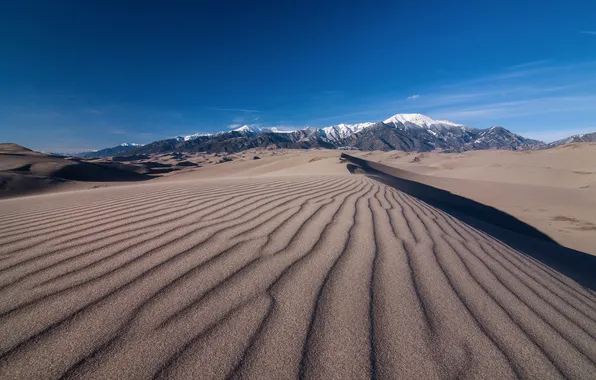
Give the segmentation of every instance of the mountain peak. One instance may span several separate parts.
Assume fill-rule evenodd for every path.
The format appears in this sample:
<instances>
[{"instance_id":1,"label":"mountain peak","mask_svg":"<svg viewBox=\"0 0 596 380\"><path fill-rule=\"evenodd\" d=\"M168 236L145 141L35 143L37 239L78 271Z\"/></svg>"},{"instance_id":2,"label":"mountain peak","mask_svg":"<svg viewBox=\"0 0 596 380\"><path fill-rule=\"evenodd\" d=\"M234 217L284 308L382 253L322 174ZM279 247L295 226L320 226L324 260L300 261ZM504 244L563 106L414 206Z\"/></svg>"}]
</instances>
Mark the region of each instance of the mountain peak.
<instances>
[{"instance_id":1,"label":"mountain peak","mask_svg":"<svg viewBox=\"0 0 596 380\"><path fill-rule=\"evenodd\" d=\"M253 125L244 125L240 127L233 130L233 131L238 132L257 132L257 133L261 131L261 129L259 126Z\"/></svg>"},{"instance_id":2,"label":"mountain peak","mask_svg":"<svg viewBox=\"0 0 596 380\"><path fill-rule=\"evenodd\" d=\"M143 146L143 144L129 143L122 143L118 146L127 147L132 147Z\"/></svg>"},{"instance_id":3,"label":"mountain peak","mask_svg":"<svg viewBox=\"0 0 596 380\"><path fill-rule=\"evenodd\" d=\"M237 132L241 132L248 133L246 132L257 133L268 133L266 132L275 133L291 133L296 131L294 130L281 130L275 127L263 127L259 125L253 124L251 125L244 125L240 127L233 130L233 131Z\"/></svg>"},{"instance_id":4,"label":"mountain peak","mask_svg":"<svg viewBox=\"0 0 596 380\"><path fill-rule=\"evenodd\" d=\"M337 140L341 138L344 138L350 135L361 131L375 124L371 122L363 122L365 123L347 124L342 123L337 125L321 128L327 139L333 140Z\"/></svg>"},{"instance_id":5,"label":"mountain peak","mask_svg":"<svg viewBox=\"0 0 596 380\"><path fill-rule=\"evenodd\" d=\"M416 125L420 127L427 128L433 125L441 124L456 127L463 127L463 125L455 123L445 120L435 120L425 115L420 114L416 113L410 114L397 114L383 121L385 124L410 123Z\"/></svg>"}]
</instances>

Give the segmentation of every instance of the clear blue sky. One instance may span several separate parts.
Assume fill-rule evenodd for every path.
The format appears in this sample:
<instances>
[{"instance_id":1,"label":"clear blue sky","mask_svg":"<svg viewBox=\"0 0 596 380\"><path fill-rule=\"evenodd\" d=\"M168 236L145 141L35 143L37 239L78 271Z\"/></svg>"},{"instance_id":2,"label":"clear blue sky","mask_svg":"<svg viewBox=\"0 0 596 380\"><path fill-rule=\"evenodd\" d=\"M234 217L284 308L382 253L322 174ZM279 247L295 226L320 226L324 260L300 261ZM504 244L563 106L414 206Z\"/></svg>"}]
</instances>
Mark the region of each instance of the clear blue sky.
<instances>
[{"instance_id":1,"label":"clear blue sky","mask_svg":"<svg viewBox=\"0 0 596 380\"><path fill-rule=\"evenodd\" d=\"M144 143L177 135L224 130L237 124L252 123L289 128L381 120L396 113L420 113L481 128L498 125L532 137L550 140L577 132L596 131L596 1L388 1L384 2L282 1L147 2L69 1L14 1L0 5L0 141L12 141L38 150L73 151L113 146L123 142Z\"/></svg>"}]
</instances>

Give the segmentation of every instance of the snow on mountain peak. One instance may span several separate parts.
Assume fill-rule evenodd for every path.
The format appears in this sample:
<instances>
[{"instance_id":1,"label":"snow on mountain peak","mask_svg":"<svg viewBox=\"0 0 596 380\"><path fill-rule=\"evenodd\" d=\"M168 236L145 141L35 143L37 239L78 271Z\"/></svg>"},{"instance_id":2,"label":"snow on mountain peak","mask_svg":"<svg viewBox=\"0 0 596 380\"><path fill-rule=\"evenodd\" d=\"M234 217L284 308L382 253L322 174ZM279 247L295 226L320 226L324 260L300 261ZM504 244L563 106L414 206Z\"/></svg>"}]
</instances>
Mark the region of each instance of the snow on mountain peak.
<instances>
[{"instance_id":1,"label":"snow on mountain peak","mask_svg":"<svg viewBox=\"0 0 596 380\"><path fill-rule=\"evenodd\" d=\"M340 138L344 138L350 135L361 131L375 124L371 122L362 122L364 123L350 124L344 124L344 123L333 126L322 128L327 138L330 139L335 140Z\"/></svg>"},{"instance_id":2,"label":"snow on mountain peak","mask_svg":"<svg viewBox=\"0 0 596 380\"><path fill-rule=\"evenodd\" d=\"M427 116L420 114L396 114L383 122L386 124L409 123L428 130L434 134L430 127L434 126L461 127L463 131L468 127L445 120L435 120ZM311 129L314 131L318 130L323 132L325 136L328 140L339 140L361 131L376 124L373 122L364 122L360 123L348 124L343 123L322 128ZM274 127L266 127L256 124L246 124L232 130L230 132L251 133L257 134L266 133L289 133L296 132L296 130L291 130L281 129ZM186 136L177 136L176 140L181 142L195 139L202 136L211 136L214 134L204 133L197 133ZM228 133L229 131L217 132L217 135ZM300 131L306 131L310 128L304 128Z\"/></svg>"},{"instance_id":3,"label":"snow on mountain peak","mask_svg":"<svg viewBox=\"0 0 596 380\"><path fill-rule=\"evenodd\" d=\"M275 127L262 127L258 125L244 125L240 127L233 130L233 131L238 132L242 132L263 133L267 132L276 133L291 133L295 131L293 130L281 130Z\"/></svg>"},{"instance_id":4,"label":"snow on mountain peak","mask_svg":"<svg viewBox=\"0 0 596 380\"><path fill-rule=\"evenodd\" d=\"M212 136L212 134L208 133L196 133L191 135L185 136L184 137L184 141L194 140L195 139L199 137L206 136Z\"/></svg>"},{"instance_id":5,"label":"snow on mountain peak","mask_svg":"<svg viewBox=\"0 0 596 380\"><path fill-rule=\"evenodd\" d=\"M257 133L261 131L260 127L252 125L251 126L247 125L244 125L240 127L233 130L233 131L240 132L253 132Z\"/></svg>"},{"instance_id":6,"label":"snow on mountain peak","mask_svg":"<svg viewBox=\"0 0 596 380\"><path fill-rule=\"evenodd\" d=\"M444 120L436 120L437 123L443 124L455 127L464 127L464 125L456 123L450 122L452 121Z\"/></svg>"},{"instance_id":7,"label":"snow on mountain peak","mask_svg":"<svg viewBox=\"0 0 596 380\"><path fill-rule=\"evenodd\" d=\"M193 134L185 136L177 136L173 139L175 139L180 142L183 141L188 141L196 139L199 137L206 136L212 136L212 134L210 133L196 133L194 134Z\"/></svg>"},{"instance_id":8,"label":"snow on mountain peak","mask_svg":"<svg viewBox=\"0 0 596 380\"><path fill-rule=\"evenodd\" d=\"M268 128L267 131L275 133L291 133L297 131L295 130L281 130L275 127L271 127L273 128Z\"/></svg>"},{"instance_id":9,"label":"snow on mountain peak","mask_svg":"<svg viewBox=\"0 0 596 380\"><path fill-rule=\"evenodd\" d=\"M128 143L124 143L120 144L120 146L127 147L132 147L143 146L144 144Z\"/></svg>"},{"instance_id":10,"label":"snow on mountain peak","mask_svg":"<svg viewBox=\"0 0 596 380\"><path fill-rule=\"evenodd\" d=\"M420 114L396 114L389 118L384 121L385 124L410 123L424 128L428 128L433 125L441 124L456 127L463 127L463 125L454 123L446 120L435 120L427 116Z\"/></svg>"}]
</instances>

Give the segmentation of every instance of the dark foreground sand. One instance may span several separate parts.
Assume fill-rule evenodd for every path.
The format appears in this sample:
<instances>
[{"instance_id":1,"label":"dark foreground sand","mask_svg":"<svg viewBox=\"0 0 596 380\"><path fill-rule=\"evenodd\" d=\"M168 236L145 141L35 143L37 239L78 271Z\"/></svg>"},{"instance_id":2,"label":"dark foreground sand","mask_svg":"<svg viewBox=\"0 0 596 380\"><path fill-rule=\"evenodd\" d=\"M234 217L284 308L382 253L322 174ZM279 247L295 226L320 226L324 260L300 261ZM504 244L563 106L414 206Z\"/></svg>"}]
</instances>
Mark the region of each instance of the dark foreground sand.
<instances>
[{"instance_id":1,"label":"dark foreground sand","mask_svg":"<svg viewBox=\"0 0 596 380\"><path fill-rule=\"evenodd\" d=\"M156 183L0 200L0 379L46 379L69 378L102 379L221 379L228 378L411 379L462 378L594 379L596 375L596 295L560 273L415 198L362 175L286 176Z\"/></svg>"}]
</instances>

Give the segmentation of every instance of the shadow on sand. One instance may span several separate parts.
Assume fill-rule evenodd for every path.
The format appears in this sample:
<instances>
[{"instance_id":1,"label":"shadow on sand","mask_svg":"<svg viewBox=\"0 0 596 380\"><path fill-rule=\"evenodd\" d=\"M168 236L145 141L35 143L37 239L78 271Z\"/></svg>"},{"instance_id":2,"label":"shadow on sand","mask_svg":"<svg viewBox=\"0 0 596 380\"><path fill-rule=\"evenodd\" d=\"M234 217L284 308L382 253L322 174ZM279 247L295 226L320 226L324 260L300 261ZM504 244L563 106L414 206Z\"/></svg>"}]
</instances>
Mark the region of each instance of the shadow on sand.
<instances>
[{"instance_id":1,"label":"shadow on sand","mask_svg":"<svg viewBox=\"0 0 596 380\"><path fill-rule=\"evenodd\" d=\"M511 247L526 254L572 279L578 283L592 290L596 290L596 257L585 253L562 246L541 231L500 210L438 188L408 179L403 178L404 171L385 165L351 156L343 153L341 157L350 162L347 169L354 174L365 174L383 183L417 198L461 220L469 225L490 235Z\"/></svg>"}]
</instances>

